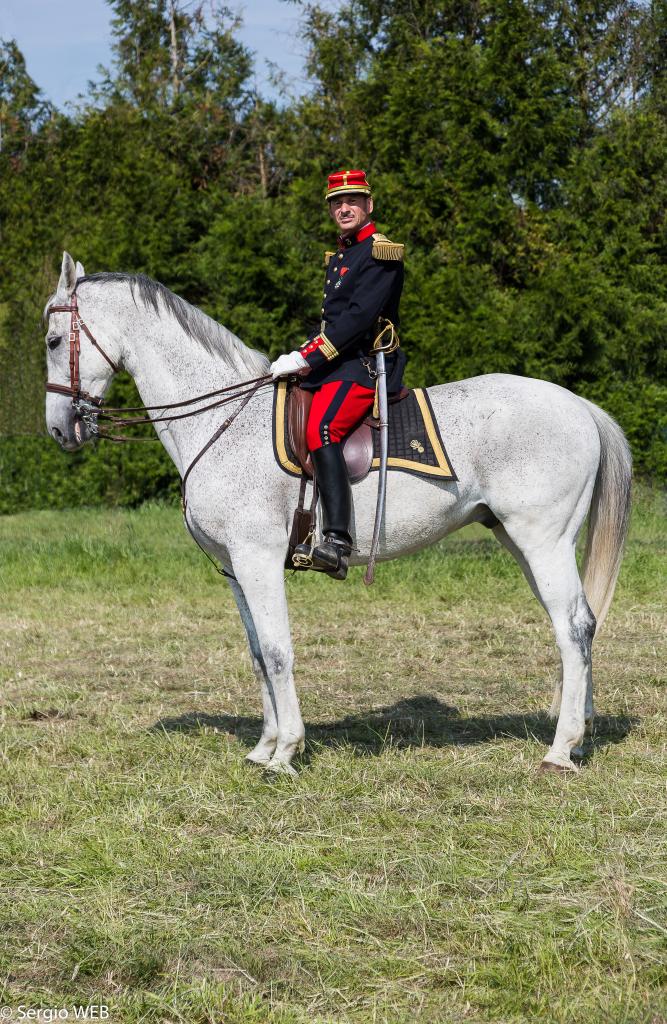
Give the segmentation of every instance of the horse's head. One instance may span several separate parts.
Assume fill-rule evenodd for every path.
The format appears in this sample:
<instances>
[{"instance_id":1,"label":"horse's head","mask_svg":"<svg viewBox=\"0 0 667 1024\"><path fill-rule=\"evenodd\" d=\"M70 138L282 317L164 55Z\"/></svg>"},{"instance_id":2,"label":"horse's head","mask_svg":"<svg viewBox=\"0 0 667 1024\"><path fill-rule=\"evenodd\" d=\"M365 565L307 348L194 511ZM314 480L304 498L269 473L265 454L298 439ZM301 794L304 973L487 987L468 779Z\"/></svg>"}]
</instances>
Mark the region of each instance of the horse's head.
<instances>
[{"instance_id":1,"label":"horse's head","mask_svg":"<svg viewBox=\"0 0 667 1024\"><path fill-rule=\"evenodd\" d=\"M45 313L47 325L47 379L46 420L49 433L66 451L74 451L90 440L94 431L94 407L106 390L117 367L117 355L110 356L96 341L87 322L91 311L80 307L77 292L77 281L85 275L82 263L75 263L70 254L64 251L60 276L56 292L49 301Z\"/></svg>"}]
</instances>

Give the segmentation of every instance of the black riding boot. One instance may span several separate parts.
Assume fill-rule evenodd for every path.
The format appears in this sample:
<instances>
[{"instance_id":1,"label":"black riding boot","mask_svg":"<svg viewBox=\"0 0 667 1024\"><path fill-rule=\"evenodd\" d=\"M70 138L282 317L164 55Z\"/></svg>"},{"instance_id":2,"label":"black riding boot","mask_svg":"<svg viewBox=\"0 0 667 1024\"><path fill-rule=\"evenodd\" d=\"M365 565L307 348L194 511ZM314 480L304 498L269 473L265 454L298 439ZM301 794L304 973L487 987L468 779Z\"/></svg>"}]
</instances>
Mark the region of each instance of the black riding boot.
<instances>
[{"instance_id":1,"label":"black riding boot","mask_svg":"<svg viewBox=\"0 0 667 1024\"><path fill-rule=\"evenodd\" d=\"M315 450L311 454L322 505L323 517L323 541L312 550L312 569L326 572L335 579L345 579L352 547L351 536L349 532L351 513L351 490L347 468L345 463L341 445L337 443L332 443Z\"/></svg>"}]
</instances>

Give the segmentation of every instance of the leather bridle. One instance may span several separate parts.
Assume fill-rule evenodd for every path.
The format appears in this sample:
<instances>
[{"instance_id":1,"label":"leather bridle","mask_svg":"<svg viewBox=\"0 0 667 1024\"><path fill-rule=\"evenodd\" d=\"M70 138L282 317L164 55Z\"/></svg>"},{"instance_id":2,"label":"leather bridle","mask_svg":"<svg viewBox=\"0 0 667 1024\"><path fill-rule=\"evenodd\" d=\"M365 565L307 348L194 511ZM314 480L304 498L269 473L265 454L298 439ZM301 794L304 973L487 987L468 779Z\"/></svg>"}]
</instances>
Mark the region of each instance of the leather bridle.
<instances>
[{"instance_id":1,"label":"leather bridle","mask_svg":"<svg viewBox=\"0 0 667 1024\"><path fill-rule=\"evenodd\" d=\"M47 310L47 315L59 312L70 312L69 351L70 385L62 385L50 382L45 383L47 392L71 397L75 406L83 401L99 408L102 402L101 396L93 396L86 392L81 392L79 363L80 351L80 334L82 330L93 345L100 353L115 373L120 369L99 344L79 315L76 291L71 294L70 305L50 305Z\"/></svg>"},{"instance_id":2,"label":"leather bridle","mask_svg":"<svg viewBox=\"0 0 667 1024\"><path fill-rule=\"evenodd\" d=\"M259 389L274 384L271 374L229 386L179 402L158 406L143 406L131 408L103 408L103 398L81 390L79 362L80 350L80 335L82 331L116 373L120 369L99 344L79 315L76 291L71 294L70 305L49 305L47 315L59 312L70 312L69 352L70 386L46 382L46 392L72 398L72 406L94 436L113 441L152 441L158 439L130 437L101 431L98 424L99 417L109 421L118 429L181 419L197 415L236 401L240 403L193 458L182 476L181 487L182 510L186 524L198 545L212 562L211 557L202 546L188 523L187 514L186 487L189 475L202 457L228 428ZM189 406L200 406L155 417L145 415L150 412L182 409ZM215 566L222 575L231 576L227 571ZM126 413L143 413L139 416L127 417ZM210 399L215 400L205 405L199 404Z\"/></svg>"},{"instance_id":3,"label":"leather bridle","mask_svg":"<svg viewBox=\"0 0 667 1024\"><path fill-rule=\"evenodd\" d=\"M99 418L109 421L117 429L139 426L188 418L211 410L239 399L250 399L259 388L273 383L271 375L266 375L177 402L155 406L145 406L118 408L103 407L103 398L81 390L79 363L80 351L80 335L82 331L107 362L114 372L119 372L120 367L113 361L98 342L79 314L76 292L72 292L69 305L50 305L47 309L47 315L58 312L70 312L69 352L70 386L46 382L46 392L72 398L73 408L86 423L93 435L113 441L158 440L112 434L102 431L97 422ZM157 410L167 414L159 416L150 416L146 414ZM143 415L128 417L126 413L140 413ZM211 399L211 403L201 405Z\"/></svg>"}]
</instances>

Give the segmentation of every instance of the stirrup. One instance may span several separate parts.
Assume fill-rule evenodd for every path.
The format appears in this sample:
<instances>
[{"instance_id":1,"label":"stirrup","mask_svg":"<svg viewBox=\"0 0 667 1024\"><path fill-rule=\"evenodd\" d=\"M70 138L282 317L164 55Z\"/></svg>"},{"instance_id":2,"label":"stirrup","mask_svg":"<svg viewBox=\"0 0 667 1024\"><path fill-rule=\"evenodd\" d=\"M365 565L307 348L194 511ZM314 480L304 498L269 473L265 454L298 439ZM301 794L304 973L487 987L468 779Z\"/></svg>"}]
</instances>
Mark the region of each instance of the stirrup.
<instances>
[{"instance_id":1,"label":"stirrup","mask_svg":"<svg viewBox=\"0 0 667 1024\"><path fill-rule=\"evenodd\" d=\"M332 579L343 580L347 577L349 559L352 549L351 544L334 534L325 534L323 541L312 550L312 568L327 573Z\"/></svg>"},{"instance_id":2,"label":"stirrup","mask_svg":"<svg viewBox=\"0 0 667 1024\"><path fill-rule=\"evenodd\" d=\"M346 579L348 568L348 560L352 549L349 543L333 535L325 535L320 545L315 546L313 533L307 537L305 541L295 547L292 559L294 567L300 569L307 569L328 574L331 578L342 580Z\"/></svg>"},{"instance_id":3,"label":"stirrup","mask_svg":"<svg viewBox=\"0 0 667 1024\"><path fill-rule=\"evenodd\" d=\"M296 545L292 557L292 562L295 568L300 569L311 569L313 566L313 551L315 547L315 531L312 527L304 541Z\"/></svg>"}]
</instances>

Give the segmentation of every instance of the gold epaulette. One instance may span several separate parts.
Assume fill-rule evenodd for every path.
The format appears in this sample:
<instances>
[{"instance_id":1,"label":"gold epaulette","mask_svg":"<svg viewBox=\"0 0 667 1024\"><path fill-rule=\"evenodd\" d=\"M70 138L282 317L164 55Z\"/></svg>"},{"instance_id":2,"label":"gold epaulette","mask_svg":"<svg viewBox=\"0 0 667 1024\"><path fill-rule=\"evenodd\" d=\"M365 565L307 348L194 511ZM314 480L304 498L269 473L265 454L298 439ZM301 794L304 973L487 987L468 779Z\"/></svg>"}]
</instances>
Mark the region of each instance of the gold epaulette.
<instances>
[{"instance_id":1,"label":"gold epaulette","mask_svg":"<svg viewBox=\"0 0 667 1024\"><path fill-rule=\"evenodd\" d=\"M325 251L324 258L324 267L328 267L331 258L335 255L335 251Z\"/></svg>"},{"instance_id":2,"label":"gold epaulette","mask_svg":"<svg viewBox=\"0 0 667 1024\"><path fill-rule=\"evenodd\" d=\"M378 233L373 234L372 254L373 258L381 260L404 260L404 244L391 242L384 234Z\"/></svg>"}]
</instances>

